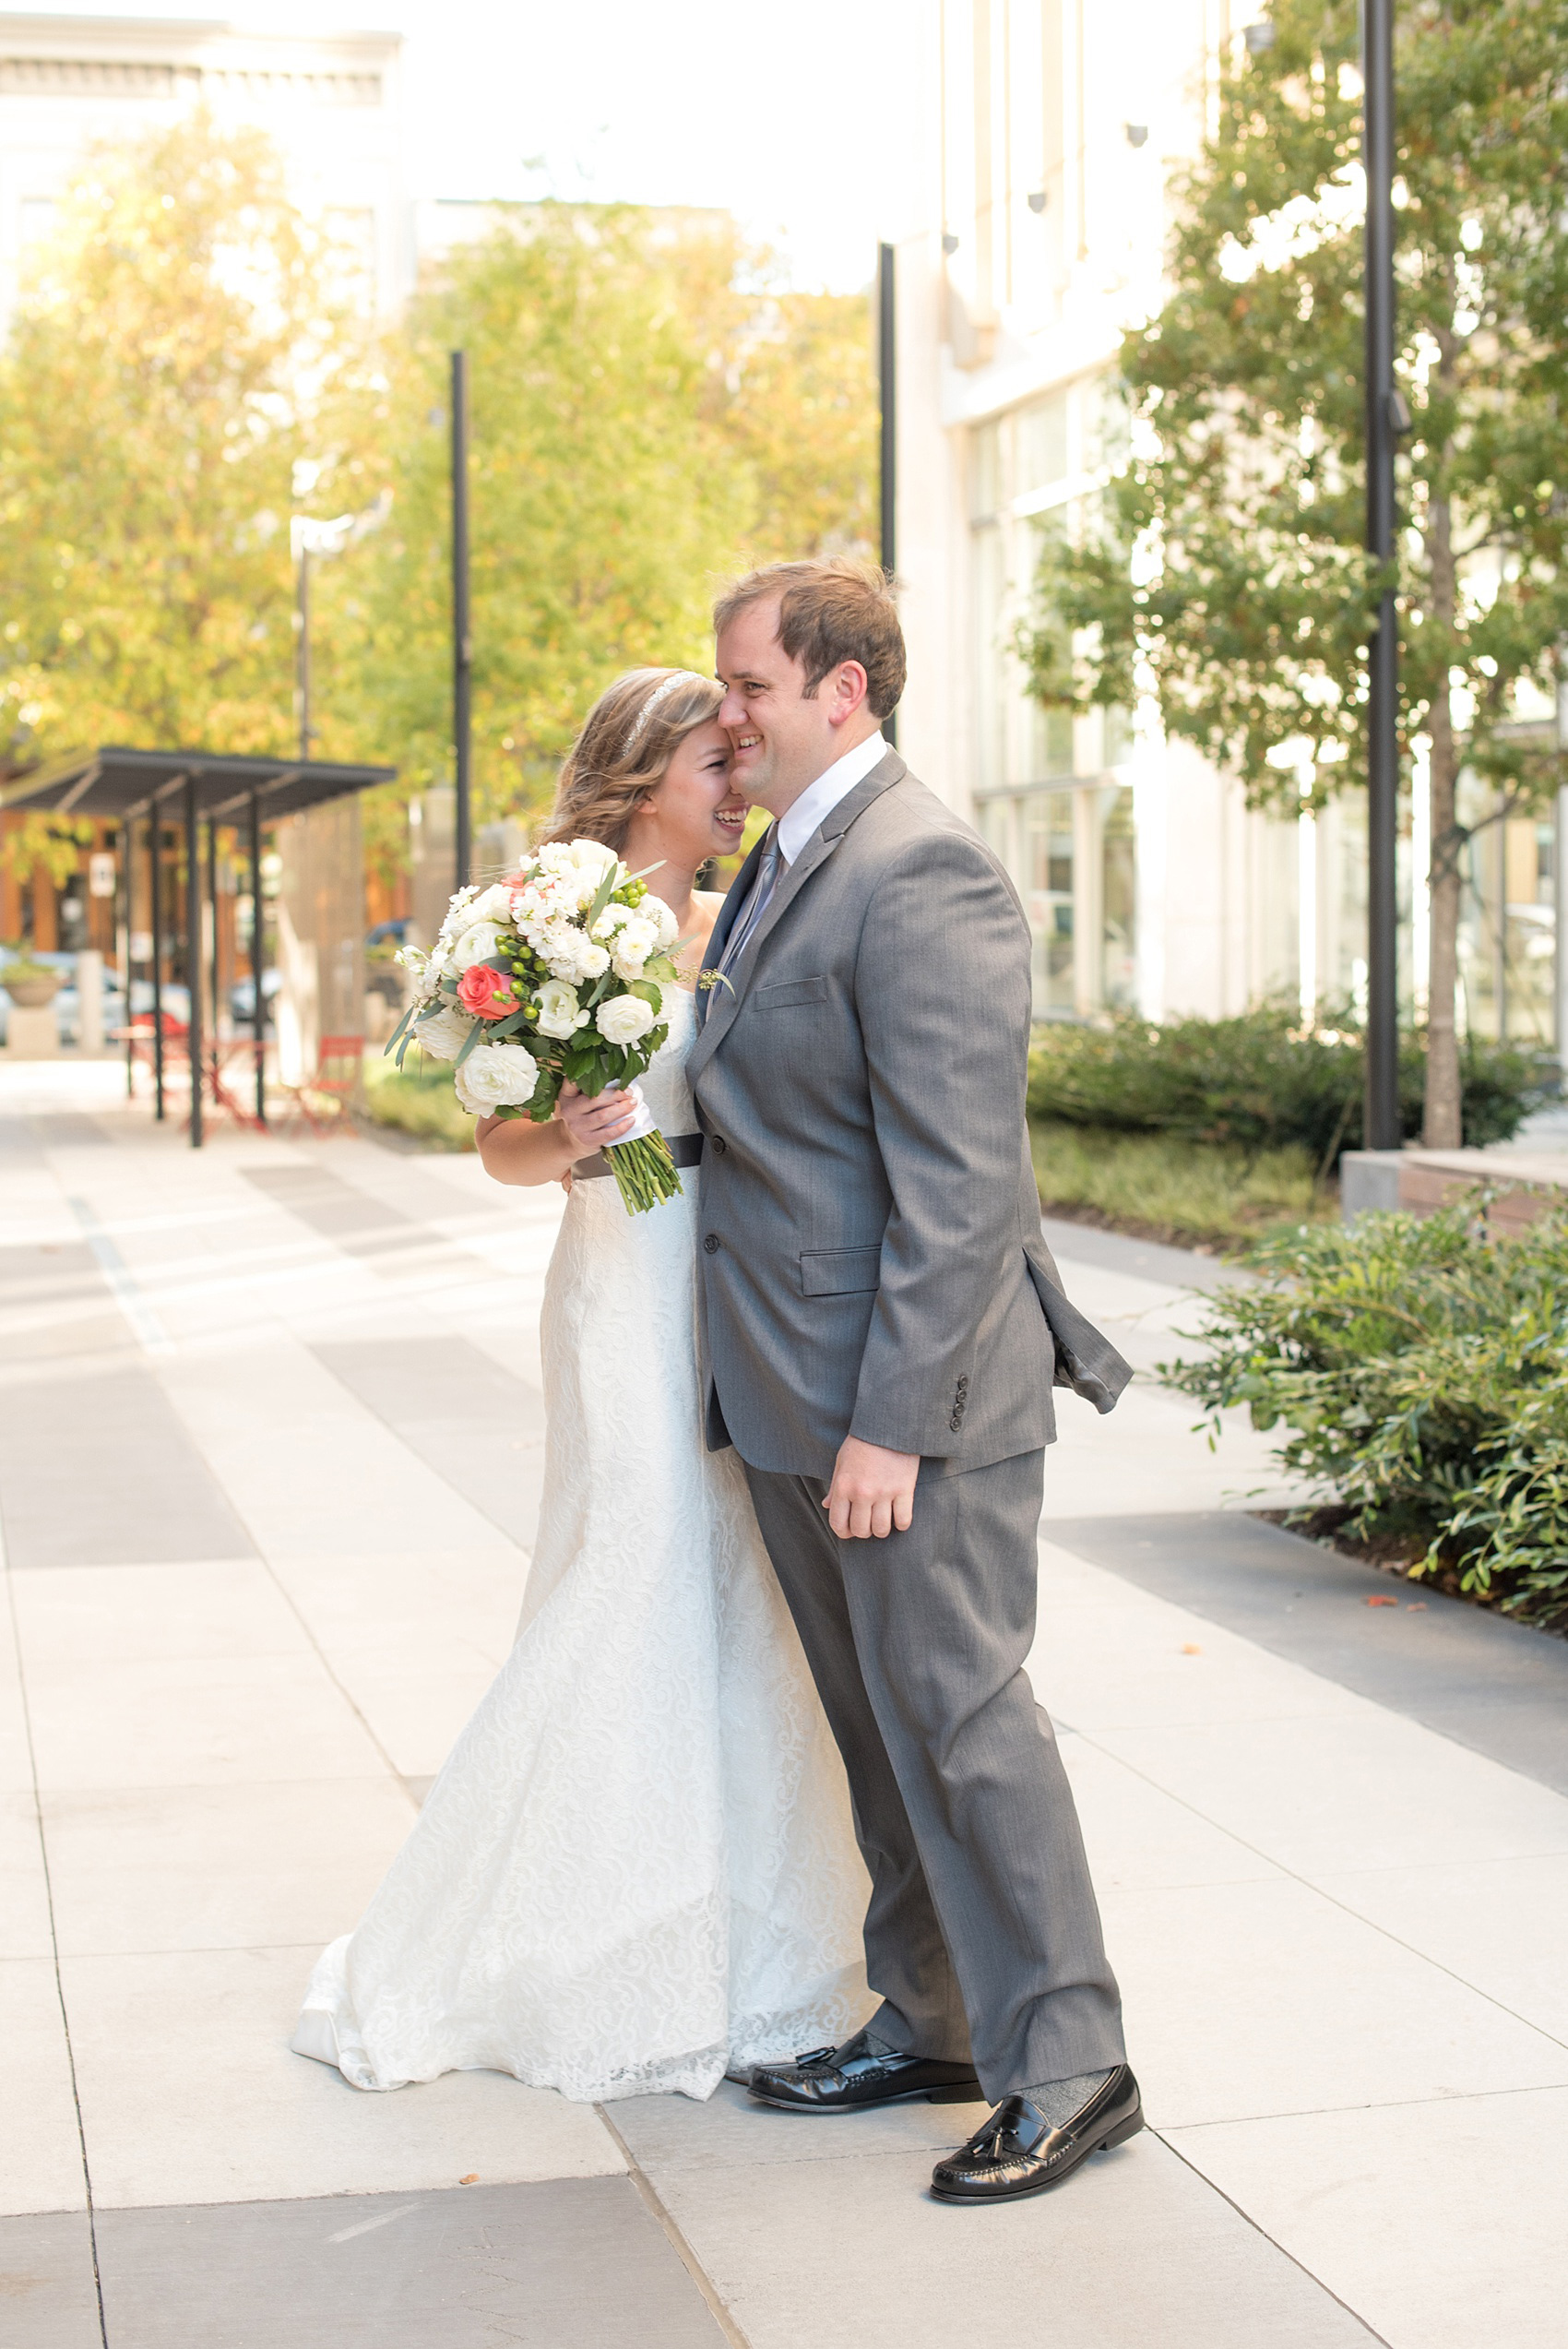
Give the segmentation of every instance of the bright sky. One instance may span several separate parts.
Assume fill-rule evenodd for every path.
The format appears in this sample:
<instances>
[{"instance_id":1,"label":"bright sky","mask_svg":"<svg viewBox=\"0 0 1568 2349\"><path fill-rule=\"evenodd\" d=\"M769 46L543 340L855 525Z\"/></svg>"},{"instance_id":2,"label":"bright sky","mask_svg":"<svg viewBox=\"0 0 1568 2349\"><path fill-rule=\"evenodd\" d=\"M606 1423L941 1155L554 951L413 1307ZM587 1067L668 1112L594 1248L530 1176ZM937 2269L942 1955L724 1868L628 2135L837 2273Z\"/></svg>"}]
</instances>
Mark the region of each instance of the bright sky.
<instances>
[{"instance_id":1,"label":"bright sky","mask_svg":"<svg viewBox=\"0 0 1568 2349\"><path fill-rule=\"evenodd\" d=\"M722 207L784 251L798 284L856 290L873 275L877 237L900 232L920 210L917 110L935 58L932 0L667 0L656 7L645 0L366 0L362 10L284 0L242 0L231 20L243 30L320 32L337 25L403 31L414 194L481 197L537 195ZM218 17L221 12L91 0L92 15ZM33 13L87 15L79 5Z\"/></svg>"}]
</instances>

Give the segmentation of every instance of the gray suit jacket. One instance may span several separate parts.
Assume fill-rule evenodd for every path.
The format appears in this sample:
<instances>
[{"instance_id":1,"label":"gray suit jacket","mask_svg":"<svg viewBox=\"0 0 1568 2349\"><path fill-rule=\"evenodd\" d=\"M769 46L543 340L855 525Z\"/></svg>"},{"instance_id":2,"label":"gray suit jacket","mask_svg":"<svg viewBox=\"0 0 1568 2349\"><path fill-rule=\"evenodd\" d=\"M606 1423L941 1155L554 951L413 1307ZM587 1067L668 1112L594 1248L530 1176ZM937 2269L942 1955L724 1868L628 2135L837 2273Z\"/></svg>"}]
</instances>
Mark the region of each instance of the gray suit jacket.
<instances>
[{"instance_id":1,"label":"gray suit jacket","mask_svg":"<svg viewBox=\"0 0 1568 2349\"><path fill-rule=\"evenodd\" d=\"M1053 1379L1109 1410L1132 1373L1118 1353L1068 1303L1043 1240L1024 1115L1030 1000L1030 931L1012 885L990 849L890 754L829 815L780 882L729 989L715 987L687 1065L705 1136L700 1211L708 1448L732 1443L754 1467L828 1477L846 1433L961 1471L1035 1449L1054 1438ZM754 851L722 907L707 955L716 963L759 861Z\"/></svg>"}]
</instances>

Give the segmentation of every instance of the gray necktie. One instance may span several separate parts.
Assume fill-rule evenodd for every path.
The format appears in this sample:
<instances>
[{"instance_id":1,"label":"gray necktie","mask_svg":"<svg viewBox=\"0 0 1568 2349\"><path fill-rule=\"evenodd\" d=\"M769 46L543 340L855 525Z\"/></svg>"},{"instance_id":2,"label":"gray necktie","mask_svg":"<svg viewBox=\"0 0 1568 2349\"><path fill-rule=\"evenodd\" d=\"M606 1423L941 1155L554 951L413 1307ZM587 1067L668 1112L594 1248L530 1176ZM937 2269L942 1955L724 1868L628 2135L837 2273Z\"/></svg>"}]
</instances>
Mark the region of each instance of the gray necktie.
<instances>
[{"instance_id":1,"label":"gray necktie","mask_svg":"<svg viewBox=\"0 0 1568 2349\"><path fill-rule=\"evenodd\" d=\"M770 832L754 887L727 939L718 965L719 974L728 976L732 971L753 937L772 898L783 862L776 825Z\"/></svg>"}]
</instances>

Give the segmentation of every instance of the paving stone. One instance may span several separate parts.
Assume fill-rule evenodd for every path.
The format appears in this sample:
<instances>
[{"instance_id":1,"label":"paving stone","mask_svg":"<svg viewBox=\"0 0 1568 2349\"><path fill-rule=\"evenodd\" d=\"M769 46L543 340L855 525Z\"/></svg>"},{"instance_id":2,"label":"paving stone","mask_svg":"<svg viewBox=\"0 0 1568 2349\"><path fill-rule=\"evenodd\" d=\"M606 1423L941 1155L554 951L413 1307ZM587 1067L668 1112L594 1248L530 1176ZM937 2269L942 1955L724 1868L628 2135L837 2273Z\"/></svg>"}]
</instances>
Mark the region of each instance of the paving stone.
<instances>
[{"instance_id":1,"label":"paving stone","mask_svg":"<svg viewBox=\"0 0 1568 2349\"><path fill-rule=\"evenodd\" d=\"M0 1505L8 1559L13 1569L238 1558L254 1556L254 1546L208 1466L196 1449L155 1377L145 1368L127 1365L85 1375L67 1390L56 1382L12 1385L5 1397L6 1442L0 1456Z\"/></svg>"},{"instance_id":2,"label":"paving stone","mask_svg":"<svg viewBox=\"0 0 1568 2349\"><path fill-rule=\"evenodd\" d=\"M723 2335L699 2291L629 2179L618 2176L398 2195L109 2212L98 2219L107 2333L112 2349L491 2349L500 2342L524 2349L721 2349Z\"/></svg>"},{"instance_id":3,"label":"paving stone","mask_svg":"<svg viewBox=\"0 0 1568 2349\"><path fill-rule=\"evenodd\" d=\"M1406 1585L1381 1571L1240 1511L1201 1510L1163 1515L1047 1520L1049 1542L1135 1584L1557 1791L1568 1795L1568 1643L1421 1586ZM1368 1607L1368 1597L1422 1599L1423 1606Z\"/></svg>"},{"instance_id":4,"label":"paving stone","mask_svg":"<svg viewBox=\"0 0 1568 2349\"><path fill-rule=\"evenodd\" d=\"M91 2236L88 2213L84 2211L0 2218L0 2338L9 2349L101 2349L102 2341L93 2269Z\"/></svg>"},{"instance_id":5,"label":"paving stone","mask_svg":"<svg viewBox=\"0 0 1568 2349\"><path fill-rule=\"evenodd\" d=\"M902 2107L903 2115L823 2118L743 2110L744 2097L726 2086L705 2106L672 2098L634 2100L615 2108L617 2124L752 2349L936 2349L936 2344L980 2343L1048 2349L1367 2349L1363 2325L1150 2133L1091 2162L1058 2189L1014 2205L970 2211L935 2203L927 2190L943 2108ZM979 2123L973 2108L947 2109L943 2144Z\"/></svg>"},{"instance_id":6,"label":"paving stone","mask_svg":"<svg viewBox=\"0 0 1568 2349\"><path fill-rule=\"evenodd\" d=\"M531 1551L536 1535L546 1429L542 1395L464 1337L439 1335L416 1339L315 1342L311 1351L357 1398L386 1423L417 1455L442 1476L452 1476L454 1461L461 1461L461 1486L468 1500L524 1548ZM474 1441L479 1427L485 1429L483 1442Z\"/></svg>"}]
</instances>

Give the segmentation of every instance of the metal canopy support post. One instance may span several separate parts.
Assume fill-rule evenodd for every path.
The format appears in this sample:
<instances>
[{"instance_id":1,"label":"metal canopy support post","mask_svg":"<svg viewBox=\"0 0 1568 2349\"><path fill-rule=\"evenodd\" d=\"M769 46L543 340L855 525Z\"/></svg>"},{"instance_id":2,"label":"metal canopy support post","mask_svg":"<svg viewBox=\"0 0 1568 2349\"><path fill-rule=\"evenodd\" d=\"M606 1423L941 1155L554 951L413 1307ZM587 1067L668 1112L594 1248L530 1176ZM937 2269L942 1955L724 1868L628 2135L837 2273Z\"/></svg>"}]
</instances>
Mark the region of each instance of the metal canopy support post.
<instances>
[{"instance_id":1,"label":"metal canopy support post","mask_svg":"<svg viewBox=\"0 0 1568 2349\"><path fill-rule=\"evenodd\" d=\"M880 557L883 570L891 577L895 573L897 561L897 429L896 251L892 244L881 243L878 248L877 294L878 307L877 352L880 413ZM890 744L897 745L897 712L884 719L882 731Z\"/></svg>"},{"instance_id":2,"label":"metal canopy support post","mask_svg":"<svg viewBox=\"0 0 1568 2349\"><path fill-rule=\"evenodd\" d=\"M1399 1148L1396 853L1398 771L1398 639L1395 593L1385 587L1369 649L1368 766L1368 981L1365 1146L1375 1151ZM1394 373L1394 93L1393 0L1361 0L1365 169L1366 173L1365 297L1367 550L1380 566L1392 563L1395 545L1395 452L1398 423Z\"/></svg>"},{"instance_id":3,"label":"metal canopy support post","mask_svg":"<svg viewBox=\"0 0 1568 2349\"><path fill-rule=\"evenodd\" d=\"M215 1099L220 1074L220 1057L221 960L219 915L218 866L218 823L210 818L207 824L206 895L210 911L212 947L208 1006L210 1017L209 1058Z\"/></svg>"},{"instance_id":4,"label":"metal canopy support post","mask_svg":"<svg viewBox=\"0 0 1568 2349\"><path fill-rule=\"evenodd\" d=\"M150 870L149 880L149 912L152 982L153 1051L155 1120L161 1123L165 1115L164 1085L164 1049L161 976L162 941L161 900L161 827L159 802L153 798L148 821Z\"/></svg>"},{"instance_id":5,"label":"metal canopy support post","mask_svg":"<svg viewBox=\"0 0 1568 2349\"><path fill-rule=\"evenodd\" d=\"M249 795L249 853L251 876L252 924L250 955L253 987L253 1028L255 1067L255 1114L258 1124L266 1124L265 1055L266 1052L266 1014L264 987L264 916L263 912L261 826L259 794L254 791Z\"/></svg>"},{"instance_id":6,"label":"metal canopy support post","mask_svg":"<svg viewBox=\"0 0 1568 2349\"><path fill-rule=\"evenodd\" d=\"M118 895L116 907L124 910L124 923L117 927L117 964L120 971L125 1025L127 1099L134 1095L134 1042L132 1003L134 962L133 947L136 905L134 864L136 849L134 823L128 818L118 825L116 834Z\"/></svg>"},{"instance_id":7,"label":"metal canopy support post","mask_svg":"<svg viewBox=\"0 0 1568 2349\"><path fill-rule=\"evenodd\" d=\"M186 778L184 817L186 880L186 972L188 1001L187 1043L191 1088L190 1137L192 1149L201 1148L203 1136L202 1001L204 980L202 944L202 890L197 781L194 775Z\"/></svg>"},{"instance_id":8,"label":"metal canopy support post","mask_svg":"<svg viewBox=\"0 0 1568 2349\"><path fill-rule=\"evenodd\" d=\"M470 879L471 850L471 649L469 612L469 459L468 373L466 351L451 352L450 407L452 530L453 650L453 704L456 818L456 888L462 888Z\"/></svg>"}]
</instances>

